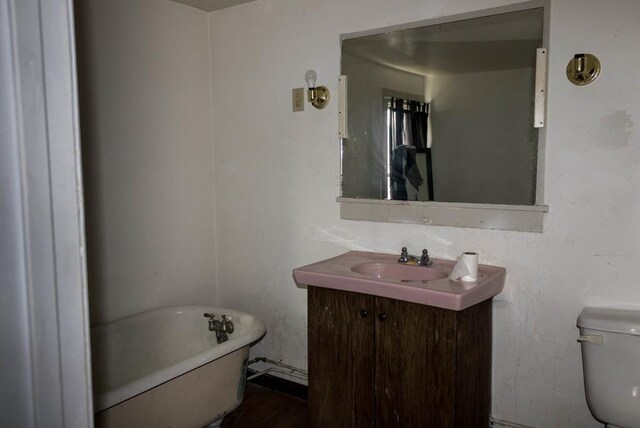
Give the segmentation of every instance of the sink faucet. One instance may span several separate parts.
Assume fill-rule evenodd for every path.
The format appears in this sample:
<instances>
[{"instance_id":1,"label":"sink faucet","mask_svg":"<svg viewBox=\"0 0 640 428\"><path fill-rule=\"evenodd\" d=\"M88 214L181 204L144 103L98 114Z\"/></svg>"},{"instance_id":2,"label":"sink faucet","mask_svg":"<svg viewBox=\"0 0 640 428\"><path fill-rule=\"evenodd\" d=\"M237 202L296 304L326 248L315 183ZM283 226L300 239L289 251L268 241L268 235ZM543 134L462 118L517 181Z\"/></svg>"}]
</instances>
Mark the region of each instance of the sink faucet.
<instances>
[{"instance_id":1,"label":"sink faucet","mask_svg":"<svg viewBox=\"0 0 640 428\"><path fill-rule=\"evenodd\" d=\"M427 248L422 250L422 256L419 258L413 255L409 255L406 247L402 247L401 252L400 258L398 259L398 263L406 264L410 261L416 262L415 263L420 266L428 266L432 264L432 262L429 257Z\"/></svg>"},{"instance_id":2,"label":"sink faucet","mask_svg":"<svg viewBox=\"0 0 640 428\"><path fill-rule=\"evenodd\" d=\"M204 313L204 317L210 318L208 322L209 327L209 331L215 331L217 343L222 343L228 341L228 334L233 333L234 329L232 322L231 323L232 318L226 315L221 316L222 320L215 320L215 314L208 313Z\"/></svg>"}]
</instances>

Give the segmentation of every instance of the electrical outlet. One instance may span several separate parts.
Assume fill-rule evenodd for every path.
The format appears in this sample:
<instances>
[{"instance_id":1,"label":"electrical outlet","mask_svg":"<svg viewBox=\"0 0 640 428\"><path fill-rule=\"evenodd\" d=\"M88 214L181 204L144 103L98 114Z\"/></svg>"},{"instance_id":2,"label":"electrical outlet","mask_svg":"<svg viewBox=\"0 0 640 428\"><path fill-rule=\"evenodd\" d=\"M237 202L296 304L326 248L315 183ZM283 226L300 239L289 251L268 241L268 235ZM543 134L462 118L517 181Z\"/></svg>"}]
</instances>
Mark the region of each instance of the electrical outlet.
<instances>
[{"instance_id":1,"label":"electrical outlet","mask_svg":"<svg viewBox=\"0 0 640 428\"><path fill-rule=\"evenodd\" d=\"M292 111L295 112L304 111L304 88L294 88L292 91Z\"/></svg>"}]
</instances>

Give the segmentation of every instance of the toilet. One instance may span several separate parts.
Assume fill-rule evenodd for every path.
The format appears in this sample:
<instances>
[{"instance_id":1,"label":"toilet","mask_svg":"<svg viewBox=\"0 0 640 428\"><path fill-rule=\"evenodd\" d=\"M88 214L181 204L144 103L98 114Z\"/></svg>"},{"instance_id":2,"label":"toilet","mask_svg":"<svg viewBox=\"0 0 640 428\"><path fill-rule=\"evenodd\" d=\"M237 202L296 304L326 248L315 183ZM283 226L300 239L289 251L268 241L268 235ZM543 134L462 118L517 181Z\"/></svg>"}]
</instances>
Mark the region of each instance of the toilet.
<instances>
[{"instance_id":1,"label":"toilet","mask_svg":"<svg viewBox=\"0 0 640 428\"><path fill-rule=\"evenodd\" d=\"M595 418L610 427L620 427L627 428L640 427L640 311L597 308L585 308L578 317L577 323L581 335L578 340L581 344L584 380L587 403L591 412Z\"/></svg>"}]
</instances>

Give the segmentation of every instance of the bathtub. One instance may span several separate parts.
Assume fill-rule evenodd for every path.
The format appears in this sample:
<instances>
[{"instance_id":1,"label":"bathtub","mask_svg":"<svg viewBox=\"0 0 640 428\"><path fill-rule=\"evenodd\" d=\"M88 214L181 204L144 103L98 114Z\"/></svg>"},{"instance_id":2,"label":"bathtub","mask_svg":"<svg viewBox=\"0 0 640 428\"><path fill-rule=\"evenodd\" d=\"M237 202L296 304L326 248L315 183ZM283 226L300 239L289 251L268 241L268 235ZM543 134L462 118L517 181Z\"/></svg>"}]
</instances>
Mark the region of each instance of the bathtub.
<instances>
[{"instance_id":1,"label":"bathtub","mask_svg":"<svg viewBox=\"0 0 640 428\"><path fill-rule=\"evenodd\" d=\"M246 367L250 345L261 338L265 332L265 324L252 315L228 309L196 305L160 308L92 327L91 334L95 423L97 427L203 427L209 424L217 425L226 414L238 407L243 398ZM206 312L230 315L235 328L227 341L218 345L214 332L208 331L208 319L202 315Z\"/></svg>"}]
</instances>

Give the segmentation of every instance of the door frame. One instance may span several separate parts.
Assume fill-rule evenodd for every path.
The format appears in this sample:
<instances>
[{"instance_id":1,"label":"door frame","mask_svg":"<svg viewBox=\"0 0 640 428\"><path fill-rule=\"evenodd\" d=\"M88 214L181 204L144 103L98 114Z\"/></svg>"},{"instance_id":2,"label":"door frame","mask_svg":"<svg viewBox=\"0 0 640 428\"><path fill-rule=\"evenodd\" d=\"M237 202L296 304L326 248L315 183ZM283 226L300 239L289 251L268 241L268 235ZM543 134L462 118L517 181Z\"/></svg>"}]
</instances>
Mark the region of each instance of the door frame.
<instances>
[{"instance_id":1,"label":"door frame","mask_svg":"<svg viewBox=\"0 0 640 428\"><path fill-rule=\"evenodd\" d=\"M32 427L93 427L93 418L84 220L77 92L73 0L0 0L0 236L0 314L1 319L0 340L3 350L0 356L0 369L3 379L0 407L4 422L11 426Z\"/></svg>"}]
</instances>

